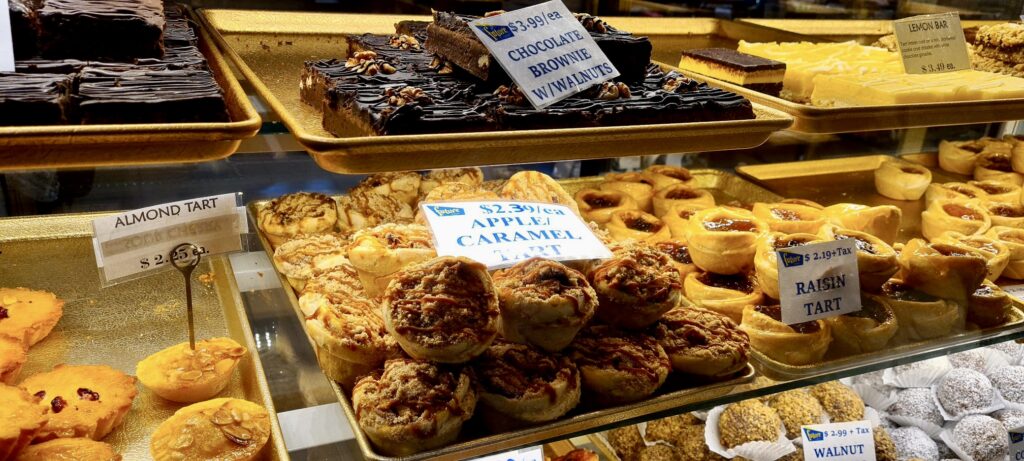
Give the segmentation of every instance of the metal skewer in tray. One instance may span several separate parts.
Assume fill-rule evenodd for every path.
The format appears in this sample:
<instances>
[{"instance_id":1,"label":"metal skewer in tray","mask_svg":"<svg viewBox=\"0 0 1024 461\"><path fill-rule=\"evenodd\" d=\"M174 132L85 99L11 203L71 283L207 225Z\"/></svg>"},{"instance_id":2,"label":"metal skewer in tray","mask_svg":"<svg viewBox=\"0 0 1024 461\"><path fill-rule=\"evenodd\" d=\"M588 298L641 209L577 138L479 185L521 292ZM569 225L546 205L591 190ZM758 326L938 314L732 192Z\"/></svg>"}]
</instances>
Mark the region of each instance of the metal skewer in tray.
<instances>
[{"instance_id":1,"label":"metal skewer in tray","mask_svg":"<svg viewBox=\"0 0 1024 461\"><path fill-rule=\"evenodd\" d=\"M161 349L190 340L185 325L185 301L182 297L182 276L176 271L170 270L102 289L93 253L91 220L106 214L73 215L0 219L0 287L24 287L52 292L65 301L63 316L52 333L28 351L28 360L19 377L19 381L33 374L48 371L57 364L87 365L104 364L133 375L138 362ZM229 337L249 349L226 389L218 396L244 399L263 405L271 415L271 437L260 458L275 461L288 459L269 388L230 266L225 256L215 256L201 263L195 270L201 283L194 286L195 330L198 338ZM142 388L124 422L102 441L109 443L126 459L149 459L150 436L157 426L185 405L165 400Z\"/></svg>"}]
</instances>

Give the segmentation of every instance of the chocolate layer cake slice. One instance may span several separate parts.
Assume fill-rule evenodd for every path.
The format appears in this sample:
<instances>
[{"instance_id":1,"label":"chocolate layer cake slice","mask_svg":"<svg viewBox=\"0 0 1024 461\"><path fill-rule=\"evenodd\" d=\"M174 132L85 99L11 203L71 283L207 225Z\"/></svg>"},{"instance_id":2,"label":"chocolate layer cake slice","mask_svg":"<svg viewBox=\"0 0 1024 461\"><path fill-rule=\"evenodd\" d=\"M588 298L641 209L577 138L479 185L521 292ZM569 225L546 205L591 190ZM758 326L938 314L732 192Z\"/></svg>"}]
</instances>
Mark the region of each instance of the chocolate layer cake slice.
<instances>
[{"instance_id":1,"label":"chocolate layer cake slice","mask_svg":"<svg viewBox=\"0 0 1024 461\"><path fill-rule=\"evenodd\" d=\"M133 59L146 57L159 58L163 55L164 6L160 0L44 0L38 11L40 31L39 49L43 57L105 60L130 63Z\"/></svg>"},{"instance_id":2,"label":"chocolate layer cake slice","mask_svg":"<svg viewBox=\"0 0 1024 461\"><path fill-rule=\"evenodd\" d=\"M228 114L222 91L211 73L205 70L186 69L172 70L153 70L139 69L123 70L88 67L82 70L72 96L72 109L82 124L221 122L230 120Z\"/></svg>"},{"instance_id":3,"label":"chocolate layer cake slice","mask_svg":"<svg viewBox=\"0 0 1024 461\"><path fill-rule=\"evenodd\" d=\"M510 79L497 61L492 59L487 49L469 28L468 22L479 18L474 16L435 11L433 23L428 26L425 46L427 50L447 60L478 78L492 85L507 83ZM636 37L626 32L611 27L598 17L578 13L576 17L595 40L601 49L620 73L619 80L632 83L643 80L647 64L650 62L652 47L650 41L645 37Z\"/></svg>"},{"instance_id":4,"label":"chocolate layer cake slice","mask_svg":"<svg viewBox=\"0 0 1024 461\"><path fill-rule=\"evenodd\" d=\"M785 63L747 54L734 50L722 48L685 50L682 53L678 68L745 87L756 91L774 96L778 96L782 89L786 68Z\"/></svg>"},{"instance_id":5,"label":"chocolate layer cake slice","mask_svg":"<svg viewBox=\"0 0 1024 461\"><path fill-rule=\"evenodd\" d=\"M400 84L373 86L343 83L329 89L324 106L323 127L336 136L421 134L487 131L497 129L478 104L468 99L466 93L453 86L428 84L419 87Z\"/></svg>"},{"instance_id":6,"label":"chocolate layer cake slice","mask_svg":"<svg viewBox=\"0 0 1024 461\"><path fill-rule=\"evenodd\" d=\"M65 123L65 110L68 100L68 92L71 85L71 75L63 74L40 74L0 73L0 126L56 125Z\"/></svg>"}]
</instances>

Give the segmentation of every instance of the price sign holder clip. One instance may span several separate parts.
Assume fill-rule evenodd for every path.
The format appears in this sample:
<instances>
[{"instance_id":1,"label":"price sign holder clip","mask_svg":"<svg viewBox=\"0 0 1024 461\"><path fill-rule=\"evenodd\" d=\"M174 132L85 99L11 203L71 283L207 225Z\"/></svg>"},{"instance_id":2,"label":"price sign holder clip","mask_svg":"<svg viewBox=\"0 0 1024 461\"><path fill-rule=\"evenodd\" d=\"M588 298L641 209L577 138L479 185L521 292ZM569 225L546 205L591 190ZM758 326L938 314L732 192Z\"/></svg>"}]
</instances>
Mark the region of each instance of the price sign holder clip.
<instances>
[{"instance_id":1,"label":"price sign holder clip","mask_svg":"<svg viewBox=\"0 0 1024 461\"><path fill-rule=\"evenodd\" d=\"M190 349L195 350L195 334L192 291L191 280L194 269L199 265L201 258L201 252L197 245L190 243L183 243L174 247L170 254L170 258L174 267L183 274L184 279L187 313L187 319Z\"/></svg>"}]
</instances>

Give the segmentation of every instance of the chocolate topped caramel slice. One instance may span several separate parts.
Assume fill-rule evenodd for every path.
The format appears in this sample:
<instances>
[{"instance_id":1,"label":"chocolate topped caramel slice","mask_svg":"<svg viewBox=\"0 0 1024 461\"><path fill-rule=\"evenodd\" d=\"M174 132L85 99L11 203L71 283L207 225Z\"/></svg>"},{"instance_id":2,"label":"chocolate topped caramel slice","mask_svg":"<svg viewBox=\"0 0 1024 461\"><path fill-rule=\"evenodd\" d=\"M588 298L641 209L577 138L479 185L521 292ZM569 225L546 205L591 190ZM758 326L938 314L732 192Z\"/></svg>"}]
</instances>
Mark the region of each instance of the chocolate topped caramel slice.
<instances>
[{"instance_id":1,"label":"chocolate topped caramel slice","mask_svg":"<svg viewBox=\"0 0 1024 461\"><path fill-rule=\"evenodd\" d=\"M684 50L679 63L679 68L740 85L764 93L777 96L782 88L782 81L785 74L786 67L785 63L747 54L734 50L723 48Z\"/></svg>"}]
</instances>

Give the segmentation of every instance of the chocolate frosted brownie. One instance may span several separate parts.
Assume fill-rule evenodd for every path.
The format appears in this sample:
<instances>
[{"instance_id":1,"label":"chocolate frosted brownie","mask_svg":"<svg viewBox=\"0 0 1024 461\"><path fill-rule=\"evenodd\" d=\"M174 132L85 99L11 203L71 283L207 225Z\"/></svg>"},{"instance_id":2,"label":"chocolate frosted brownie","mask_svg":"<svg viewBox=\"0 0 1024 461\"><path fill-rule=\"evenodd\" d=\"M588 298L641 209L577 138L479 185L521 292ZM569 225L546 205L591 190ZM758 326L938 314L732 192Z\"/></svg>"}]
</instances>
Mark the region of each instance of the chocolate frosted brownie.
<instances>
[{"instance_id":1,"label":"chocolate frosted brownie","mask_svg":"<svg viewBox=\"0 0 1024 461\"><path fill-rule=\"evenodd\" d=\"M428 26L425 46L427 50L447 60L487 83L494 85L506 83L510 81L508 76L496 61L492 59L488 50L469 28L468 22L479 18L474 16L435 11L433 23ZM577 18L620 73L618 80L630 83L640 81L644 78L646 65L650 62L652 46L647 37L637 37L627 32L612 27L599 18L585 14L575 14Z\"/></svg>"},{"instance_id":2,"label":"chocolate frosted brownie","mask_svg":"<svg viewBox=\"0 0 1024 461\"><path fill-rule=\"evenodd\" d=\"M229 119L222 92L212 74L206 70L185 69L173 70L150 70L140 69L122 70L88 67L80 73L72 99L73 113L82 124L122 123L172 123L195 122L223 122Z\"/></svg>"},{"instance_id":3,"label":"chocolate frosted brownie","mask_svg":"<svg viewBox=\"0 0 1024 461\"><path fill-rule=\"evenodd\" d=\"M383 85L372 87L348 84L340 84L328 90L324 108L323 127L336 136L420 134L485 131L497 129L496 125L485 115L480 107L467 97L470 95L453 87L428 83L417 87L400 84Z\"/></svg>"},{"instance_id":4,"label":"chocolate frosted brownie","mask_svg":"<svg viewBox=\"0 0 1024 461\"><path fill-rule=\"evenodd\" d=\"M38 31L36 23L36 11L38 7L38 0L9 0L10 23L15 55L16 59L24 59L33 56L36 52L38 36Z\"/></svg>"},{"instance_id":5,"label":"chocolate frosted brownie","mask_svg":"<svg viewBox=\"0 0 1024 461\"><path fill-rule=\"evenodd\" d=\"M678 68L742 86L757 91L775 96L778 96L782 89L786 67L785 63L743 53L735 50L723 48L690 49L682 52Z\"/></svg>"},{"instance_id":6,"label":"chocolate frosted brownie","mask_svg":"<svg viewBox=\"0 0 1024 461\"><path fill-rule=\"evenodd\" d=\"M125 62L144 57L160 58L163 54L163 32L165 21L163 3L159 0L44 0L37 14L40 31L39 50L44 57L57 58L92 59Z\"/></svg>"},{"instance_id":7,"label":"chocolate frosted brownie","mask_svg":"<svg viewBox=\"0 0 1024 461\"><path fill-rule=\"evenodd\" d=\"M54 125L63 123L65 119L64 112L67 102L68 91L71 84L71 76L64 74L40 74L0 73L0 126Z\"/></svg>"}]
</instances>

